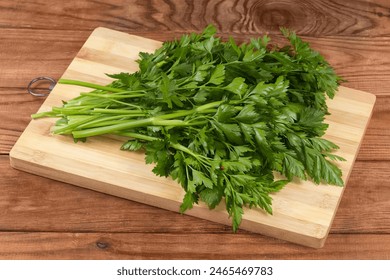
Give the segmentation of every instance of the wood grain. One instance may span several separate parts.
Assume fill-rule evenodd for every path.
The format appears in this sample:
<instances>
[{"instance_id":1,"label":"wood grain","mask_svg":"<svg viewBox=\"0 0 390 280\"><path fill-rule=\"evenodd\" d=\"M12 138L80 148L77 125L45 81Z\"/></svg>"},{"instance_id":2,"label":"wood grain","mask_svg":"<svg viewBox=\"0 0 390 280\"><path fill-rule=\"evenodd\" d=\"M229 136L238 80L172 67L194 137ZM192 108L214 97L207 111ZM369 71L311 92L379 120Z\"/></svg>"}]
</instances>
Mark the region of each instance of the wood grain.
<instances>
[{"instance_id":1,"label":"wood grain","mask_svg":"<svg viewBox=\"0 0 390 280\"><path fill-rule=\"evenodd\" d=\"M22 131L24 130L31 119L30 115L39 108L42 102L42 99L34 97L27 93L26 89L12 88L0 88L0 120L1 118L0 127L0 154L8 154L11 147L15 144L15 140L19 137ZM14 113L17 112L17 115Z\"/></svg>"},{"instance_id":2,"label":"wood grain","mask_svg":"<svg viewBox=\"0 0 390 280\"><path fill-rule=\"evenodd\" d=\"M349 235L337 234L330 236L327 246L320 251L253 234L244 234L240 235L230 234L221 235L215 234L197 234L185 233L181 234L131 233L84 233L80 232L68 233L46 232L35 233L15 232L2 232L0 236L0 259L174 259L219 259L223 260L242 259L281 259L285 260L292 259L334 259L336 255L338 259L390 259L390 235L381 235L380 240L376 235L368 234L353 234Z\"/></svg>"},{"instance_id":3,"label":"wood grain","mask_svg":"<svg viewBox=\"0 0 390 280\"><path fill-rule=\"evenodd\" d=\"M169 40L183 33L202 30L208 23L214 23L224 37L233 36L240 41L266 33L279 34L278 29L281 25L287 26L301 35L328 59L335 68L348 82L346 86L378 94L388 94L390 90L389 83L385 83L389 78L390 73L389 36L388 26L390 22L389 12L390 2L383 0L369 1L337 0L295 1L291 0L277 1L204 1L143 1L120 0L114 1L69 1L55 5L45 2L15 1L7 0L0 3L2 33L0 33L0 62L5 66L0 69L1 87L12 86L22 87L35 76L48 75L58 78L75 55L91 31L99 25L157 40Z\"/></svg>"},{"instance_id":4,"label":"wood grain","mask_svg":"<svg viewBox=\"0 0 390 280\"><path fill-rule=\"evenodd\" d=\"M8 156L0 156L0 170L2 170L2 187L0 191L0 213L4 213L0 218L0 230L23 231L56 231L135 232L184 232L191 228L196 232L232 232L230 227L209 222L162 209L89 190L56 181L17 170L10 167Z\"/></svg>"},{"instance_id":5,"label":"wood grain","mask_svg":"<svg viewBox=\"0 0 390 280\"><path fill-rule=\"evenodd\" d=\"M58 34L53 34L49 30L5 29L0 35L0 61L2 65L0 69L0 87L14 87L25 88L29 81L38 76L50 76L57 79L61 76L86 39L92 31L73 31L65 30ZM390 91L390 84L385 82L390 80L390 57L389 53L390 37L375 38L361 37L318 37L306 36L302 38L311 43L312 47L321 53L335 69L337 73L346 80L345 86L358 89L380 95L388 95ZM182 33L141 32L129 30L131 34L138 35L157 40L171 40L178 36ZM240 41L248 41L251 36L250 34L235 34L231 32L224 35L226 39L230 35ZM284 45L279 36L272 36L278 42ZM26 42L33 42L33 44L26 44Z\"/></svg>"},{"instance_id":6,"label":"wood grain","mask_svg":"<svg viewBox=\"0 0 390 280\"><path fill-rule=\"evenodd\" d=\"M390 23L389 13L390 3L385 0L370 1L338 0L327 1L319 0L305 0L301 1L289 0L268 1L264 0L228 1L211 0L189 1L182 1L178 0L166 1L147 0L143 1L129 0L103 1L83 1L71 0L55 5L45 1L8 1L1 1L0 9L5 11L2 17L2 27L14 28L70 30L91 30L98 26L119 29L123 31L137 30L150 31L169 31L180 32L192 30L199 31L210 23L216 24L223 33L256 34L266 32L278 32L279 26L288 26L303 35L318 36L336 35L341 36L390 36L389 31L387 27Z\"/></svg>"},{"instance_id":7,"label":"wood grain","mask_svg":"<svg viewBox=\"0 0 390 280\"><path fill-rule=\"evenodd\" d=\"M8 156L0 156L0 169L2 173L2 188L0 188L0 213L4 213L0 218L0 230L25 231L88 232L133 232L178 233L183 232L200 233L231 233L230 227L146 205L70 185L13 169L9 164ZM357 161L354 167L331 229L331 233L373 233L390 234L390 194L388 190L390 171L388 161Z\"/></svg>"},{"instance_id":8,"label":"wood grain","mask_svg":"<svg viewBox=\"0 0 390 280\"><path fill-rule=\"evenodd\" d=\"M126 0L46 1L4 0L0 2L0 155L0 237L0 258L13 259L80 259L188 258L211 258L318 259L389 259L389 199L390 141L388 124L390 116L389 100L390 86L389 82L390 21L388 0L303 0L258 0L234 1ZM264 31L276 36L279 25L285 25L302 35L335 66L336 71L349 81L343 85L377 94L378 98L373 115L337 214L326 246L320 250L313 250L241 231L239 237L230 234L230 228L209 222L86 190L14 170L8 164L9 150L29 122L29 114L35 112L44 99L35 99L25 94L25 87L32 78L43 75L59 78L94 28L103 26L161 41L171 39L184 32L199 31L209 22L215 23L224 39L231 35L241 42ZM217 246L219 251L210 251L218 240L226 242ZM254 248L254 253L248 254L247 247ZM168 223L171 219L175 222L175 227ZM196 233L189 235L188 228ZM150 240L157 240L150 247ZM187 244L189 238L195 244Z\"/></svg>"},{"instance_id":9,"label":"wood grain","mask_svg":"<svg viewBox=\"0 0 390 280\"><path fill-rule=\"evenodd\" d=\"M373 115L370 121L365 137L364 137L358 158L360 160L390 160L390 132L389 128L390 120L390 98L387 96L378 96L374 109Z\"/></svg>"},{"instance_id":10,"label":"wood grain","mask_svg":"<svg viewBox=\"0 0 390 280\"><path fill-rule=\"evenodd\" d=\"M0 62L2 66L0 69L0 88L16 88L25 89L30 81L34 78L40 76L50 76L56 79L60 77L80 48L83 42L88 36L90 32L70 31L62 31L60 33L47 30L11 29L1 29L0 38Z\"/></svg>"},{"instance_id":11,"label":"wood grain","mask_svg":"<svg viewBox=\"0 0 390 280\"><path fill-rule=\"evenodd\" d=\"M389 161L357 161L354 166L351 176L341 202L332 228L332 232L337 233L390 233L390 192L387 190L390 183L390 165Z\"/></svg>"}]
</instances>

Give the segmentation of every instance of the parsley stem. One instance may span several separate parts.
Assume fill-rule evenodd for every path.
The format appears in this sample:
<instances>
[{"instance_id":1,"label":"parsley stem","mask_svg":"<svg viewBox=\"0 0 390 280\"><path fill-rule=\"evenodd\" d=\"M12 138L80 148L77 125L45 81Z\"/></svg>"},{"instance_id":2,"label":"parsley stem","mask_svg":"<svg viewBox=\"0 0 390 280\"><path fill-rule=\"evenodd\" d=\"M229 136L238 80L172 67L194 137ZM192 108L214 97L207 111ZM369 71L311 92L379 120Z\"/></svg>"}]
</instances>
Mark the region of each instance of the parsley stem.
<instances>
[{"instance_id":1,"label":"parsley stem","mask_svg":"<svg viewBox=\"0 0 390 280\"><path fill-rule=\"evenodd\" d=\"M54 133L57 134L68 134L75 128L85 123L88 123L100 117L97 115L91 115L93 116L86 117L74 122L63 127L62 126L54 130Z\"/></svg>"},{"instance_id":2,"label":"parsley stem","mask_svg":"<svg viewBox=\"0 0 390 280\"><path fill-rule=\"evenodd\" d=\"M72 133L74 138L82 138L99 135L113 133L117 131L139 127L147 126L152 124L153 118L148 118L144 119L139 119L116 124L103 127L93 128L87 129L80 131L73 131Z\"/></svg>"},{"instance_id":3,"label":"parsley stem","mask_svg":"<svg viewBox=\"0 0 390 280\"><path fill-rule=\"evenodd\" d=\"M138 110L120 109L102 108L94 108L93 111L93 113L97 113L112 114L121 114L119 115L127 114L131 115L136 114L141 114L146 115L146 114L145 110Z\"/></svg>"},{"instance_id":4,"label":"parsley stem","mask_svg":"<svg viewBox=\"0 0 390 280\"><path fill-rule=\"evenodd\" d=\"M34 119L45 117L56 117L58 116L57 113L56 113L52 111L46 111L37 113L31 115L31 118Z\"/></svg>"},{"instance_id":5,"label":"parsley stem","mask_svg":"<svg viewBox=\"0 0 390 280\"><path fill-rule=\"evenodd\" d=\"M60 134L64 132L69 133L69 126L71 129L80 128L87 128L83 130L74 130L72 134L74 138L85 138L87 137L105 134L116 133L120 131L139 127L152 126L168 126L172 127L179 126L188 126L204 124L206 122L197 122L191 123L191 121L185 121L177 119L173 119L161 118L165 116L159 117L152 117L143 119L110 121L103 124L95 125L92 127L87 123L84 124L84 122L77 123L55 131L55 132Z\"/></svg>"},{"instance_id":6,"label":"parsley stem","mask_svg":"<svg viewBox=\"0 0 390 280\"><path fill-rule=\"evenodd\" d=\"M117 135L129 137L138 139L148 141L162 141L164 140L156 137L141 134L137 133L129 132L118 132Z\"/></svg>"},{"instance_id":7,"label":"parsley stem","mask_svg":"<svg viewBox=\"0 0 390 280\"><path fill-rule=\"evenodd\" d=\"M82 124L77 127L77 130L81 129L92 128L100 127L118 124L131 121L131 118L137 117L137 115L124 115L126 116L120 115L108 115L110 116L105 116L87 123Z\"/></svg>"},{"instance_id":8,"label":"parsley stem","mask_svg":"<svg viewBox=\"0 0 390 280\"><path fill-rule=\"evenodd\" d=\"M171 147L186 153L194 157L194 158L198 158L200 156L196 154L193 151L186 147L178 143L170 143L170 145Z\"/></svg>"},{"instance_id":9,"label":"parsley stem","mask_svg":"<svg viewBox=\"0 0 390 280\"><path fill-rule=\"evenodd\" d=\"M190 110L185 110L179 111L172 113L158 116L160 117L158 118L165 119L172 119L187 116L195 113L199 113L207 111L212 108L218 107L220 105L225 101L216 101L214 102L213 102L196 107L195 108Z\"/></svg>"},{"instance_id":10,"label":"parsley stem","mask_svg":"<svg viewBox=\"0 0 390 280\"><path fill-rule=\"evenodd\" d=\"M82 93L79 95L86 96L97 97L101 98L116 99L124 99L131 98L142 97L146 94L142 93L134 94L130 94L124 95L118 93L122 93L123 92L116 92L119 94L109 94L91 93ZM128 91L125 93L132 93L134 92ZM143 92L141 91L133 91L136 92Z\"/></svg>"},{"instance_id":11,"label":"parsley stem","mask_svg":"<svg viewBox=\"0 0 390 280\"><path fill-rule=\"evenodd\" d=\"M134 128L138 127L142 127L150 125L173 126L183 126L196 125L196 123L192 124L187 121L177 120L177 118L186 116L190 115L194 113L199 113L208 110L212 108L217 107L225 101L217 101L202 105L191 110L185 110L179 111L172 113L163 115L156 117L152 117L143 119L139 119L128 121L127 120L123 122L102 127L93 128L87 129L80 131L73 131L72 133L75 138L82 138L99 135L113 133L117 131L125 130Z\"/></svg>"},{"instance_id":12,"label":"parsley stem","mask_svg":"<svg viewBox=\"0 0 390 280\"><path fill-rule=\"evenodd\" d=\"M204 110L217 107L223 103L225 101L221 100L223 101L219 101L211 102L207 104L202 105L196 108L195 110L198 112L204 111Z\"/></svg>"},{"instance_id":13,"label":"parsley stem","mask_svg":"<svg viewBox=\"0 0 390 280\"><path fill-rule=\"evenodd\" d=\"M103 86L87 82L80 81L76 80L66 79L60 79L58 82L58 83L63 84L74 85L86 87L96 89L112 92L123 92L124 90L119 88L115 88L106 86Z\"/></svg>"}]
</instances>

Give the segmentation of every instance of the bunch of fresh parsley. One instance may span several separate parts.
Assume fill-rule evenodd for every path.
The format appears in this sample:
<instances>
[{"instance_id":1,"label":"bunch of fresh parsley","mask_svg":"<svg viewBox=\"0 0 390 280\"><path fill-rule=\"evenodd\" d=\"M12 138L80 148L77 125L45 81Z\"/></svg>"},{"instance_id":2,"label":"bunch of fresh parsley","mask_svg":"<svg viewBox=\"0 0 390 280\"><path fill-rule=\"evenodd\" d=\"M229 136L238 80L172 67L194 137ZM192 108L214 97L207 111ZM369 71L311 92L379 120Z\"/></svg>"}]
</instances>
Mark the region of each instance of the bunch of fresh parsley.
<instances>
[{"instance_id":1,"label":"bunch of fresh parsley","mask_svg":"<svg viewBox=\"0 0 390 280\"><path fill-rule=\"evenodd\" d=\"M155 163L153 171L158 176L169 176L181 184L186 193L180 208L181 213L191 208L201 199L212 210L223 200L232 219L233 229L237 230L242 219L244 206L261 208L272 214L270 193L277 192L295 177L342 186L341 170L332 161L344 159L332 153L339 147L322 137L328 127L323 118L328 112L325 97L334 98L340 79L320 54L314 51L294 33L284 29L280 30L291 44L281 48L269 46L270 39L266 36L238 45L231 39L225 42L215 36L216 30L211 24L200 34L183 35L179 40L164 42L162 46L153 53L140 53L139 72L108 75L114 79L110 85L104 86L78 81L60 79L60 83L80 85L95 89L63 103L63 107L55 107L49 112L34 114L33 118L48 116L60 117L53 132L59 134L71 134L75 140L83 140L93 135L112 134L130 137L121 149L133 151L144 148L146 164ZM276 179L274 173L281 174L283 179Z\"/></svg>"}]
</instances>

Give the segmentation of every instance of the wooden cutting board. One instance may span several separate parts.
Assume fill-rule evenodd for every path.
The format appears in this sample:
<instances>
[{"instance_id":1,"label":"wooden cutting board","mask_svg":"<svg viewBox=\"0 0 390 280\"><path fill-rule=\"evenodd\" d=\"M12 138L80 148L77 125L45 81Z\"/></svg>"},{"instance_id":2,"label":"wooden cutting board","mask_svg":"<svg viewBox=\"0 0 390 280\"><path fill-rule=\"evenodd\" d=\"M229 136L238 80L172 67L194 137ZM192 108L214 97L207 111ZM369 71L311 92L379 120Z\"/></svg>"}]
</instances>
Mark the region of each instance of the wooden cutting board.
<instances>
[{"instance_id":1,"label":"wooden cutting board","mask_svg":"<svg viewBox=\"0 0 390 280\"><path fill-rule=\"evenodd\" d=\"M184 193L179 185L170 179L155 176L151 171L153 166L144 164L144 155L139 153L120 151L122 140L103 136L89 138L86 143L74 143L71 137L54 135L49 132L56 119L45 118L31 121L10 152L10 164L15 168L82 187L144 203L177 212ZM316 248L323 246L345 188L326 185L315 185L310 182L296 182L290 184L273 196L274 215L269 215L258 209L246 209L242 224L240 228ZM137 70L136 60L139 52L151 52L160 46L160 42L104 28L96 28L63 75L63 78L87 81L105 85L111 81L104 73L132 72ZM341 147L338 154L348 161L340 163L344 181L347 182L375 102L375 95L341 86L335 99L329 100L328 104L331 114L327 119L329 126L326 137ZM48 111L53 106L60 106L62 100L68 100L89 89L80 87L58 84L44 102L39 111ZM228 225L232 223L222 204L214 210L210 210L201 203L186 214Z\"/></svg>"}]
</instances>

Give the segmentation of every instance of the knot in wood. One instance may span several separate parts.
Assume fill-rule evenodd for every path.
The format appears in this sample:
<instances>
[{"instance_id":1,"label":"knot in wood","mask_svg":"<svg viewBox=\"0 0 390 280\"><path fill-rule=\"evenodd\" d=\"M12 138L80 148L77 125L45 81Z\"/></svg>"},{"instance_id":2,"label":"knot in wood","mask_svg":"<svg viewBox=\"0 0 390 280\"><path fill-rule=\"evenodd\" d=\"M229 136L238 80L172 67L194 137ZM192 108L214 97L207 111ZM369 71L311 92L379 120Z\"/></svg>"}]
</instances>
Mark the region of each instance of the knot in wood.
<instances>
[{"instance_id":1,"label":"knot in wood","mask_svg":"<svg viewBox=\"0 0 390 280\"><path fill-rule=\"evenodd\" d=\"M99 249L107 249L109 247L109 243L102 241L98 241L97 240L96 245Z\"/></svg>"}]
</instances>

